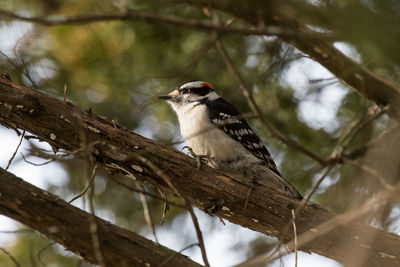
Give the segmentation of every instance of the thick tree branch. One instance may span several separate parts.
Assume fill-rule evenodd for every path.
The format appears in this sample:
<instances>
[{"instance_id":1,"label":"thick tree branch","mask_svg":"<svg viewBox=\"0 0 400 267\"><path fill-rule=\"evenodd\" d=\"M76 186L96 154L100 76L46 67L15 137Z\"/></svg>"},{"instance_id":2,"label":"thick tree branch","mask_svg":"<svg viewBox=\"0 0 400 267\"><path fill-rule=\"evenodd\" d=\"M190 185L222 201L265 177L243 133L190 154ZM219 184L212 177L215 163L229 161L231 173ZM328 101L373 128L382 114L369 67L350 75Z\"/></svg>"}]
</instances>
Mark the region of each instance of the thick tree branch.
<instances>
[{"instance_id":1,"label":"thick tree branch","mask_svg":"<svg viewBox=\"0 0 400 267\"><path fill-rule=\"evenodd\" d=\"M196 161L176 150L140 136L87 111L83 111L69 103L65 104L38 91L15 83L5 78L0 78L0 123L7 127L23 129L34 134L54 147L72 151L82 150L80 138L83 134L92 157L111 171L128 173L143 182L149 183L161 190L172 193L177 190L188 201L202 210L219 216L240 225L265 234L277 237L292 217L291 210L297 208L302 202L284 197L266 185L254 187L251 182L230 177L220 171L204 166L197 172ZM366 266L398 266L400 262L400 252L397 248L400 243L400 237L366 226L346 222L346 225L338 225L322 236L309 229L316 229L321 224L334 218L333 214L314 204L308 204L296 217L297 234L300 235L306 232L313 237L310 242L301 245L298 250L315 252L343 263L350 262L356 253L365 256ZM288 232L285 241L293 238L293 232ZM158 167L155 169L144 163L143 159ZM370 236L374 236L374 242L366 247ZM246 209L242 208L248 199ZM168 183L163 177L169 177ZM251 188L251 195L247 194Z\"/></svg>"},{"instance_id":2,"label":"thick tree branch","mask_svg":"<svg viewBox=\"0 0 400 267\"><path fill-rule=\"evenodd\" d=\"M0 168L0 213L16 220L38 231L50 239L60 244L69 250L79 255L87 261L97 265L98 263L91 239L90 227L92 214L87 213L71 205L55 196L28 183L8 172ZM187 257L144 238L137 234L109 223L95 216L96 223L98 227L97 232L103 251L105 266L159 266L174 256L165 266L201 266Z\"/></svg>"},{"instance_id":3,"label":"thick tree branch","mask_svg":"<svg viewBox=\"0 0 400 267\"><path fill-rule=\"evenodd\" d=\"M298 31L291 31L289 28L284 30L276 26L266 27L253 27L255 28L240 26L223 26L225 25L217 26L203 21L186 19L174 16L169 16L135 10L127 10L123 13L117 14L90 14L79 16L57 18L39 17L27 17L10 12L6 10L0 9L0 19L5 20L16 20L39 24L45 26L68 25L91 23L97 22L118 20L123 21L127 20L142 21L157 24L182 26L204 31L214 31L220 34L233 34L256 35L275 35L291 37L298 35ZM304 33L302 38L316 39L337 40L333 34L313 33L307 37Z\"/></svg>"}]
</instances>

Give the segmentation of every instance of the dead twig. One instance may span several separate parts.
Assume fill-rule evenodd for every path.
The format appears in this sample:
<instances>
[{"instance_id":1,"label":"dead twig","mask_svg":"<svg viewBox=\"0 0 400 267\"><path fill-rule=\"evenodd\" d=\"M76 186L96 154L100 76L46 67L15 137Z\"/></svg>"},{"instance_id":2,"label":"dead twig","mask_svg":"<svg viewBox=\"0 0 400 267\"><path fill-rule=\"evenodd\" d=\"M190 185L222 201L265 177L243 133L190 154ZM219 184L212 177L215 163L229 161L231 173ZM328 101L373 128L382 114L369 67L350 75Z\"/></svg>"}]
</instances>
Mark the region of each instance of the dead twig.
<instances>
[{"instance_id":1,"label":"dead twig","mask_svg":"<svg viewBox=\"0 0 400 267\"><path fill-rule=\"evenodd\" d=\"M292 208L291 212L292 210L292 218L293 216L292 220L294 236L294 247L295 251L294 249L295 257L295 267L297 267L298 263L298 259L297 246L297 233L295 219L296 219L295 214L295 212Z\"/></svg>"},{"instance_id":2,"label":"dead twig","mask_svg":"<svg viewBox=\"0 0 400 267\"><path fill-rule=\"evenodd\" d=\"M21 155L24 161L25 162L31 165L36 166L43 166L55 161L56 159L57 158L53 157L49 160L42 163L35 163L27 160L23 153L21 153Z\"/></svg>"},{"instance_id":3,"label":"dead twig","mask_svg":"<svg viewBox=\"0 0 400 267\"><path fill-rule=\"evenodd\" d=\"M17 146L17 147L9 160L7 165L5 169L5 171L7 171L15 157L20 147L25 134L25 129L22 134L19 142Z\"/></svg>"},{"instance_id":4,"label":"dead twig","mask_svg":"<svg viewBox=\"0 0 400 267\"><path fill-rule=\"evenodd\" d=\"M143 193L139 193L143 208L144 215L146 222L150 229L152 233L156 243L159 244L157 236L155 230L154 225L149 208L147 202L145 195ZM144 192L142 185L138 182L137 181L136 185L140 191Z\"/></svg>"},{"instance_id":5,"label":"dead twig","mask_svg":"<svg viewBox=\"0 0 400 267\"><path fill-rule=\"evenodd\" d=\"M140 193L141 193L148 196L153 198L164 202L182 209L186 209L188 208L184 205L180 203L168 200L167 200L161 196L145 191L142 191L138 189L124 183L118 180L111 176L112 177L112 181L121 186L133 192Z\"/></svg>"},{"instance_id":6,"label":"dead twig","mask_svg":"<svg viewBox=\"0 0 400 267\"><path fill-rule=\"evenodd\" d=\"M186 203L188 207L191 218L193 222L196 233L198 240L198 245L201 251L201 252L205 266L210 267L207 257L205 246L202 233L196 216L192 207L188 200Z\"/></svg>"},{"instance_id":7,"label":"dead twig","mask_svg":"<svg viewBox=\"0 0 400 267\"><path fill-rule=\"evenodd\" d=\"M67 88L67 83L65 83L64 86L64 94L63 103L65 106L66 102L66 98Z\"/></svg>"},{"instance_id":8,"label":"dead twig","mask_svg":"<svg viewBox=\"0 0 400 267\"><path fill-rule=\"evenodd\" d=\"M363 155L370 149L372 149L378 146L380 142L386 138L389 133L397 132L400 128L400 126L396 126L391 128L390 128L382 132L376 137L365 144L356 148L349 152L344 154L343 157L347 158L348 159L354 159Z\"/></svg>"},{"instance_id":9,"label":"dead twig","mask_svg":"<svg viewBox=\"0 0 400 267\"><path fill-rule=\"evenodd\" d=\"M386 180L379 172L368 166L360 163L354 160L348 159L344 159L344 162L358 167L362 170L370 174L376 178L385 188L389 190L393 190L395 187L386 181Z\"/></svg>"},{"instance_id":10,"label":"dead twig","mask_svg":"<svg viewBox=\"0 0 400 267\"><path fill-rule=\"evenodd\" d=\"M68 203L70 204L77 199L83 196L88 190L92 185L95 178L95 175L92 175L90 178L90 179L86 187L76 196L71 199ZM95 168L97 168L97 165L95 165Z\"/></svg>"},{"instance_id":11,"label":"dead twig","mask_svg":"<svg viewBox=\"0 0 400 267\"><path fill-rule=\"evenodd\" d=\"M93 181L96 175L97 165L96 163L93 168L91 176L88 176L88 180L90 185L89 190L88 200L90 212L92 216L90 216L90 232L92 240L93 245L94 253L97 263L101 266L106 266L105 263L103 253L101 249L101 244L98 232L98 226L96 222L96 218L93 200L94 194L95 194L94 183L89 181Z\"/></svg>"}]
</instances>

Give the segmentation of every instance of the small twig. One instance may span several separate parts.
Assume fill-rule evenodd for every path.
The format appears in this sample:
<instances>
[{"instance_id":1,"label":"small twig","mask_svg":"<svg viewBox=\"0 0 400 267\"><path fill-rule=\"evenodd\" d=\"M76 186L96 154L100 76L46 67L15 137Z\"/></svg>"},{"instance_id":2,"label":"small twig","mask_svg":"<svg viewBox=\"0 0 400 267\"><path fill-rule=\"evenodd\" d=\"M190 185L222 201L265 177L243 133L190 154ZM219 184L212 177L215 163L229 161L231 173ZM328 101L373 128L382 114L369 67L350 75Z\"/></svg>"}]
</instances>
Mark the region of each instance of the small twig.
<instances>
[{"instance_id":1,"label":"small twig","mask_svg":"<svg viewBox=\"0 0 400 267\"><path fill-rule=\"evenodd\" d=\"M361 122L352 134L349 134L349 137L345 141L343 145L344 149L345 148L351 143L361 130L365 128L366 126L379 118L387 112L387 108L384 108L378 112L375 113L369 117L363 122Z\"/></svg>"},{"instance_id":2,"label":"small twig","mask_svg":"<svg viewBox=\"0 0 400 267\"><path fill-rule=\"evenodd\" d=\"M296 218L294 209L291 210L293 219L292 220L294 236L294 242L295 252L294 250L295 256L295 267L299 266L298 265L298 260L297 243L297 233L295 219Z\"/></svg>"},{"instance_id":3,"label":"small twig","mask_svg":"<svg viewBox=\"0 0 400 267\"><path fill-rule=\"evenodd\" d=\"M153 198L164 202L169 204L183 209L187 209L186 205L181 204L173 201L167 200L161 196L145 191L142 191L138 189L124 183L115 179L115 178L111 176L112 180L112 181L121 186L124 187L129 190L137 193L141 193L145 195L149 196Z\"/></svg>"},{"instance_id":4,"label":"small twig","mask_svg":"<svg viewBox=\"0 0 400 267\"><path fill-rule=\"evenodd\" d=\"M5 249L1 247L0 246L0 251L3 251L10 259L15 265L15 266L19 267L21 266L18 262L12 255L11 253L10 253Z\"/></svg>"},{"instance_id":5,"label":"small twig","mask_svg":"<svg viewBox=\"0 0 400 267\"><path fill-rule=\"evenodd\" d=\"M335 162L340 162L344 160L342 159L348 156L343 153L363 128L364 128L369 124L380 117L385 114L387 109L383 109L379 112L377 112L370 116L366 120L362 121L365 116L361 115L359 119L353 120L351 123L350 122L342 133L335 147L332 151L329 157L328 162L334 163ZM362 153L358 155L359 157Z\"/></svg>"},{"instance_id":6,"label":"small twig","mask_svg":"<svg viewBox=\"0 0 400 267\"><path fill-rule=\"evenodd\" d=\"M140 155L134 154L135 155L131 155L136 158L146 165L155 172L156 175L163 179L163 180L173 191L176 195L183 199L184 199L182 195L178 190L172 183L171 179L159 168L152 162L146 158Z\"/></svg>"},{"instance_id":7,"label":"small twig","mask_svg":"<svg viewBox=\"0 0 400 267\"><path fill-rule=\"evenodd\" d=\"M146 222L150 229L154 237L156 243L159 244L157 236L155 230L154 225L150 212L145 195L143 193L139 193L143 208L144 215ZM140 191L144 192L142 185L138 182L136 182L136 185Z\"/></svg>"},{"instance_id":8,"label":"small twig","mask_svg":"<svg viewBox=\"0 0 400 267\"><path fill-rule=\"evenodd\" d=\"M90 218L90 232L93 245L94 253L96 260L98 265L102 266L106 266L105 263L103 253L101 249L100 241L98 231L98 226L96 222L95 210L94 207L93 199L95 192L94 185L93 181L92 184L90 181L94 180L95 175L96 177L97 164L95 164L92 173L90 177L88 175L88 179L90 186L89 194L88 199L89 207L91 215Z\"/></svg>"},{"instance_id":9,"label":"small twig","mask_svg":"<svg viewBox=\"0 0 400 267\"><path fill-rule=\"evenodd\" d=\"M317 165L306 170L305 171L298 174L292 176L287 179L291 181L293 180L297 180L304 177L309 176L322 170L325 168L326 168L326 166L322 166L318 164L319 165Z\"/></svg>"},{"instance_id":10,"label":"small twig","mask_svg":"<svg viewBox=\"0 0 400 267\"><path fill-rule=\"evenodd\" d=\"M160 225L163 225L164 221L165 221L168 210L170 209L167 195L165 191L161 189L157 188L158 190L158 192L162 198L164 202L163 208L162 215L160 223Z\"/></svg>"},{"instance_id":11,"label":"small twig","mask_svg":"<svg viewBox=\"0 0 400 267\"><path fill-rule=\"evenodd\" d=\"M378 146L379 142L383 140L382 139L386 138L386 135L395 131L397 131L400 129L399 125L394 127L390 128L380 133L378 136L371 140L367 143L361 146L357 147L351 151L343 155L343 157L350 159L354 159L363 155L370 149Z\"/></svg>"},{"instance_id":12,"label":"small twig","mask_svg":"<svg viewBox=\"0 0 400 267\"><path fill-rule=\"evenodd\" d=\"M243 207L243 211L241 212L245 213L248 203L251 193L253 189L252 187L249 187L246 197L246 200Z\"/></svg>"},{"instance_id":13,"label":"small twig","mask_svg":"<svg viewBox=\"0 0 400 267\"><path fill-rule=\"evenodd\" d=\"M202 234L197 218L191 205L188 200L186 203L188 207L191 218L193 222L197 237L199 242L198 245L201 251L202 256L204 263L205 266L210 267L207 257L205 246Z\"/></svg>"},{"instance_id":14,"label":"small twig","mask_svg":"<svg viewBox=\"0 0 400 267\"><path fill-rule=\"evenodd\" d=\"M86 187L76 196L71 199L68 203L70 204L77 199L83 196L88 190L92 185L95 178L95 175L92 175ZM97 168L97 166L96 164L94 168ZM92 170L95 171L95 170L96 169Z\"/></svg>"},{"instance_id":15,"label":"small twig","mask_svg":"<svg viewBox=\"0 0 400 267\"><path fill-rule=\"evenodd\" d=\"M66 97L67 87L67 83L65 83L64 86L64 94L63 103L65 106L66 102Z\"/></svg>"},{"instance_id":16,"label":"small twig","mask_svg":"<svg viewBox=\"0 0 400 267\"><path fill-rule=\"evenodd\" d=\"M335 146L332 151L329 157L329 158L334 159L338 158L341 154L345 145L344 143L349 141L352 138L348 138L357 125L360 125L365 115L364 116L364 113L358 116L359 118L353 120L349 123L348 123L338 139Z\"/></svg>"},{"instance_id":17,"label":"small twig","mask_svg":"<svg viewBox=\"0 0 400 267\"><path fill-rule=\"evenodd\" d=\"M15 157L18 150L21 145L23 139L25 134L25 129L22 134L19 142L16 149L15 150L13 154L9 160L7 165L5 169L5 171L7 171Z\"/></svg>"},{"instance_id":18,"label":"small twig","mask_svg":"<svg viewBox=\"0 0 400 267\"><path fill-rule=\"evenodd\" d=\"M387 189L389 190L393 190L394 188L394 186L387 182L385 178L378 172L372 168L366 165L360 163L354 160L346 159L344 159L344 163L345 162L358 167L362 170L368 173L377 178L380 183Z\"/></svg>"},{"instance_id":19,"label":"small twig","mask_svg":"<svg viewBox=\"0 0 400 267\"><path fill-rule=\"evenodd\" d=\"M301 207L304 208L305 204L308 203L308 202L317 190L318 189L320 185L325 179L329 174L333 167L332 165L330 166L329 166L325 172L316 183L313 187L311 192L307 195L307 197L302 200ZM297 213L296 211L296 216L299 214L300 210Z\"/></svg>"},{"instance_id":20,"label":"small twig","mask_svg":"<svg viewBox=\"0 0 400 267\"><path fill-rule=\"evenodd\" d=\"M331 164L326 170L318 180L314 186L313 187L310 193L301 201L300 205L296 208L294 216L297 217L307 204L309 202L311 198L317 190L325 178L328 177L329 174L333 167ZM282 240L284 240L287 232L288 231L290 227L290 223L288 223L283 230L281 235L279 239Z\"/></svg>"},{"instance_id":21,"label":"small twig","mask_svg":"<svg viewBox=\"0 0 400 267\"><path fill-rule=\"evenodd\" d=\"M22 152L21 155L24 161L25 162L34 166L43 166L55 161L56 159L57 158L53 157L49 160L45 162L41 163L35 163L27 160Z\"/></svg>"},{"instance_id":22,"label":"small twig","mask_svg":"<svg viewBox=\"0 0 400 267\"><path fill-rule=\"evenodd\" d=\"M44 153L40 151L37 151L30 155L35 156L41 158L45 158L49 159L48 161L41 163L35 163L30 161L26 159L25 155L22 152L21 155L22 157L25 162L34 166L41 166L46 165L57 160L61 160L66 158L67 157L75 155L84 151L84 150L85 149L81 148L80 149L76 149L72 151L65 151L61 154L56 155ZM93 148L96 144L103 143L104 141L97 140L86 146L88 148ZM43 150L41 151L46 151L47 153L47 150Z\"/></svg>"}]
</instances>

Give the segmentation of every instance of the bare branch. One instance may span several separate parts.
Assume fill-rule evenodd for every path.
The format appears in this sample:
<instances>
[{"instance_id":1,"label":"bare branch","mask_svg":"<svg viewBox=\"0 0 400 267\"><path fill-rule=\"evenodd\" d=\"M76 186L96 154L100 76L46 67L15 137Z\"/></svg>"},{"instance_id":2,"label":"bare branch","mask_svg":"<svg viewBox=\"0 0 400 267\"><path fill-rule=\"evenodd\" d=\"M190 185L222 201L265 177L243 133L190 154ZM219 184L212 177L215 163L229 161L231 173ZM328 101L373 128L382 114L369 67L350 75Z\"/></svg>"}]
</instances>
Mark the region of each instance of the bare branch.
<instances>
[{"instance_id":1,"label":"bare branch","mask_svg":"<svg viewBox=\"0 0 400 267\"><path fill-rule=\"evenodd\" d=\"M370 174L378 180L385 188L389 190L393 190L394 188L395 187L386 181L386 180L379 172L368 166L358 162L354 160L346 159L344 159L345 162L358 167L362 170Z\"/></svg>"},{"instance_id":2,"label":"bare branch","mask_svg":"<svg viewBox=\"0 0 400 267\"><path fill-rule=\"evenodd\" d=\"M146 222L150 229L153 235L154 239L157 244L159 243L158 240L155 230L154 225L149 208L147 202L146 198L144 193L141 193L144 191L142 186L141 184L137 182L136 185L141 192L139 193L143 208L144 215Z\"/></svg>"},{"instance_id":3,"label":"bare branch","mask_svg":"<svg viewBox=\"0 0 400 267\"><path fill-rule=\"evenodd\" d=\"M98 229L98 225L96 221L95 211L94 207L93 198L95 193L94 184L90 181L94 181L96 174L97 166L99 165L95 164L92 171L92 175L88 177L88 184L90 184L89 191L88 199L90 212L91 213L90 220L90 230L91 238L93 246L94 254L99 265L104 266L106 266L102 249L100 242L99 232Z\"/></svg>"},{"instance_id":4,"label":"bare branch","mask_svg":"<svg viewBox=\"0 0 400 267\"><path fill-rule=\"evenodd\" d=\"M158 200L168 203L170 205L172 205L178 207L182 209L186 209L188 208L184 205L180 203L168 200L158 195L145 191L140 190L122 182L117 180L115 177L109 177L113 180L112 181L121 186L124 187L133 192L146 195Z\"/></svg>"},{"instance_id":5,"label":"bare branch","mask_svg":"<svg viewBox=\"0 0 400 267\"><path fill-rule=\"evenodd\" d=\"M80 193L74 197L69 201L67 202L70 204L77 199L81 197L87 192L89 188L91 188L92 185L94 181L95 177L95 175L92 175L90 178L90 179L87 185L81 192L82 193ZM93 169L94 174L95 173L95 169ZM97 165L94 167L97 168Z\"/></svg>"},{"instance_id":6,"label":"bare branch","mask_svg":"<svg viewBox=\"0 0 400 267\"><path fill-rule=\"evenodd\" d=\"M295 212L292 208L292 214L293 218L292 220L294 236L294 245L295 261L295 267L297 267L298 263L298 256L297 249L298 245L297 244L297 237L296 224L295 219L296 221Z\"/></svg>"},{"instance_id":7,"label":"bare branch","mask_svg":"<svg viewBox=\"0 0 400 267\"><path fill-rule=\"evenodd\" d=\"M101 14L87 15L59 18L28 17L12 13L12 12L0 9L0 18L10 20L18 20L33 23L40 24L44 26L69 25L119 20L122 21L128 20L143 21L156 24L173 25L187 27L199 30L217 32L221 34L232 34L255 35L274 35L291 37L298 36L298 32L292 30L287 28L272 26L253 27L245 26L238 27L230 25L226 26L216 26L209 23L197 20L192 20L141 11L135 10L127 10L123 13L119 14ZM338 36L328 33L313 33L309 35L305 34L301 38L336 40Z\"/></svg>"},{"instance_id":8,"label":"bare branch","mask_svg":"<svg viewBox=\"0 0 400 267\"><path fill-rule=\"evenodd\" d=\"M17 147L9 160L7 165L5 169L7 171L16 155L19 149L19 147L20 147L25 134L25 132L24 130L21 136L20 140L17 146Z\"/></svg>"},{"instance_id":9,"label":"bare branch","mask_svg":"<svg viewBox=\"0 0 400 267\"><path fill-rule=\"evenodd\" d=\"M197 237L199 242L198 244L200 248L202 256L205 266L210 267L210 265L207 258L206 250L202 233L200 229L200 226L198 222L197 218L191 205L187 200L187 207L188 205L190 215L194 225Z\"/></svg>"}]
</instances>

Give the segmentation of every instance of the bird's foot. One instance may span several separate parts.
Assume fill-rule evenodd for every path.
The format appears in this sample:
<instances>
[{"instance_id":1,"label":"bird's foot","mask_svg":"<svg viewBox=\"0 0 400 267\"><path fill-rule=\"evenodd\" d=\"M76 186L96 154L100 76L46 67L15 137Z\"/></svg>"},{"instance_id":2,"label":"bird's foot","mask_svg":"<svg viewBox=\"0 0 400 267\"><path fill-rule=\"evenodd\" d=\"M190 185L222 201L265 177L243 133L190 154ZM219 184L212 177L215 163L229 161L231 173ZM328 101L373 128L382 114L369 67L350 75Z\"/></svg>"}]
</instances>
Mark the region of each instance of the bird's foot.
<instances>
[{"instance_id":1,"label":"bird's foot","mask_svg":"<svg viewBox=\"0 0 400 267\"><path fill-rule=\"evenodd\" d=\"M197 171L199 171L202 164L207 165L209 161L208 160L208 156L206 155L198 155L194 152L192 148L188 146L184 146L182 149L182 150L186 148L189 152L187 153L190 154L195 160L196 158L197 167Z\"/></svg>"},{"instance_id":2,"label":"bird's foot","mask_svg":"<svg viewBox=\"0 0 400 267\"><path fill-rule=\"evenodd\" d=\"M209 198L209 199L202 203L202 210L208 214L212 216L213 215L217 212L221 210L221 208L223 208L225 201L222 199L217 199Z\"/></svg>"}]
</instances>

